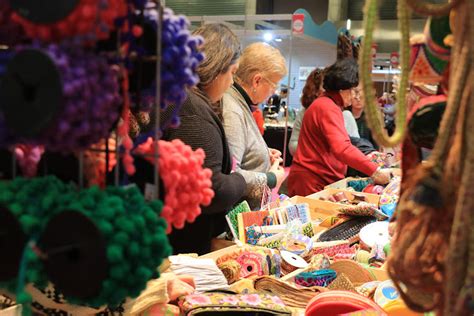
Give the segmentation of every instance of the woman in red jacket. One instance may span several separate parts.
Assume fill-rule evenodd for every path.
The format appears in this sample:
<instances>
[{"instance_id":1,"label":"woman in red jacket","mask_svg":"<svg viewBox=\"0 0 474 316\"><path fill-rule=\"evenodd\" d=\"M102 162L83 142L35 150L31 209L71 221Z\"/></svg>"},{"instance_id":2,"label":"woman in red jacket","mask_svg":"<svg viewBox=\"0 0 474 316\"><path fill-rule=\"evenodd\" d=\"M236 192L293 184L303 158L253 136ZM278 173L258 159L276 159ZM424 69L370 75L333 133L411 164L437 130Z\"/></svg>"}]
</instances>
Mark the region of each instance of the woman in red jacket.
<instances>
[{"instance_id":1,"label":"woman in red jacket","mask_svg":"<svg viewBox=\"0 0 474 316\"><path fill-rule=\"evenodd\" d=\"M349 166L373 178L376 183L383 184L388 183L390 176L388 171L380 170L376 164L372 162L352 144L345 128L342 110L351 105L352 89L358 86L358 65L353 59L345 59L339 61L327 68L323 83L325 93L314 101L306 111L301 128L298 145L288 179L289 196L298 195L305 196L320 191L327 185L337 181L343 179Z\"/></svg>"}]
</instances>

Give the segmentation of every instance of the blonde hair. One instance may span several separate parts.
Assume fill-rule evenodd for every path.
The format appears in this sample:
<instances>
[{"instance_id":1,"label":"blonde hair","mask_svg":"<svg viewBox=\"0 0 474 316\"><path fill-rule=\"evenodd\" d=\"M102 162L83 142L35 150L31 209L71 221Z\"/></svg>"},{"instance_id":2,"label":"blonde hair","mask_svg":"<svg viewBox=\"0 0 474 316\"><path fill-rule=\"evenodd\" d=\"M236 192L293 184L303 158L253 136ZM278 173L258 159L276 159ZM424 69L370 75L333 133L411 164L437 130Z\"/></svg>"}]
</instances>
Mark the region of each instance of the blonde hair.
<instances>
[{"instance_id":1,"label":"blonde hair","mask_svg":"<svg viewBox=\"0 0 474 316\"><path fill-rule=\"evenodd\" d=\"M245 48L239 62L239 69L237 70L236 77L237 82L249 85L252 85L252 80L256 73L260 73L266 77L275 75L283 77L287 74L286 62L280 51L276 48L264 42L256 42Z\"/></svg>"},{"instance_id":2,"label":"blonde hair","mask_svg":"<svg viewBox=\"0 0 474 316\"><path fill-rule=\"evenodd\" d=\"M231 65L236 63L241 54L240 42L237 37L225 24L216 23L206 24L196 29L192 34L204 37L204 44L200 47L200 51L204 53L204 60L198 67L197 72L200 79L198 86L201 89L209 86L219 74L224 73L228 70Z\"/></svg>"}]
</instances>

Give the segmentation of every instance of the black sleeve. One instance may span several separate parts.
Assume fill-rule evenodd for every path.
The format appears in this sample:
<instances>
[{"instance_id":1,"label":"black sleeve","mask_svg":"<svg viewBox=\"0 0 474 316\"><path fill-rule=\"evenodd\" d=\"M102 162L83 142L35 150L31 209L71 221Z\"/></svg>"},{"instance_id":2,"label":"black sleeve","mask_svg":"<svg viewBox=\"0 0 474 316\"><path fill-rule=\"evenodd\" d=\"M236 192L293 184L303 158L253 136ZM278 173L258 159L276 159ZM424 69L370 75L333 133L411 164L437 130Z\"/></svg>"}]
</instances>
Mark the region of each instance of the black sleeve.
<instances>
[{"instance_id":1,"label":"black sleeve","mask_svg":"<svg viewBox=\"0 0 474 316\"><path fill-rule=\"evenodd\" d=\"M203 214L209 214L227 212L242 198L246 187L246 183L243 177L239 173L223 174L222 167L224 153L223 150L223 141L217 128L210 123L195 115L180 116L181 124L177 129L169 129L166 133L166 140L180 139L185 143L191 146L194 151L198 148L202 148L206 155L204 166L212 170L212 185L215 195L210 205L202 208Z\"/></svg>"}]
</instances>

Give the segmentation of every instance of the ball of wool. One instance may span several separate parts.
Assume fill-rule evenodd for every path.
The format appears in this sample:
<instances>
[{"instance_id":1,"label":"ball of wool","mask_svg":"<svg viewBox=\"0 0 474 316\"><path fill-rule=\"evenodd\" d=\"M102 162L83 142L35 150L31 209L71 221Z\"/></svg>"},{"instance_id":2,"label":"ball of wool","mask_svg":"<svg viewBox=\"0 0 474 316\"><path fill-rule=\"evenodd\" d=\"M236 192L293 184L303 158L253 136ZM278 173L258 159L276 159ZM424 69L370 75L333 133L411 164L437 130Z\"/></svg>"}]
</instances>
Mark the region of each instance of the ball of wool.
<instances>
[{"instance_id":1,"label":"ball of wool","mask_svg":"<svg viewBox=\"0 0 474 316\"><path fill-rule=\"evenodd\" d=\"M168 233L171 232L172 226L178 228L182 228L186 222L193 222L197 216L201 213L200 205L206 206L210 204L214 195L211 178L212 174L211 170L203 167L205 156L204 150L200 149L193 151L191 147L185 144L180 140L174 140L170 142L162 141L158 141L159 150L160 154L159 159L159 165L160 175L164 185L166 194L165 195L162 216L168 223ZM138 146L135 152L140 155L144 155L149 162L154 163L153 157L155 143L152 138L148 138L146 142Z\"/></svg>"},{"instance_id":2,"label":"ball of wool","mask_svg":"<svg viewBox=\"0 0 474 316\"><path fill-rule=\"evenodd\" d=\"M33 39L39 39L48 42L54 42L73 37L81 37L87 41L93 41L107 38L114 25L116 19L125 15L127 11L126 0L80 0L78 4L71 14L62 20L55 23L47 24L37 24L30 21L16 13L12 14L12 19L23 26L23 28L28 36Z\"/></svg>"}]
</instances>

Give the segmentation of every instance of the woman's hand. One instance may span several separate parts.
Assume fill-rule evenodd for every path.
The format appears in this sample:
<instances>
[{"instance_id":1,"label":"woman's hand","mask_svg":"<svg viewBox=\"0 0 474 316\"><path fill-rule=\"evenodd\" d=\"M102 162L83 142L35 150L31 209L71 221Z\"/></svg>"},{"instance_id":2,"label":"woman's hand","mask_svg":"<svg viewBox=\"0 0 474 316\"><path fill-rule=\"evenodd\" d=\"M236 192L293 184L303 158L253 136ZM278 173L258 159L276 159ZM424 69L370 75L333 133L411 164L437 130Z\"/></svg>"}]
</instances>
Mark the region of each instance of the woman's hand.
<instances>
[{"instance_id":1,"label":"woman's hand","mask_svg":"<svg viewBox=\"0 0 474 316\"><path fill-rule=\"evenodd\" d=\"M379 184L383 185L389 183L391 178L391 173L389 169L384 169L378 168L371 177L375 183L375 184Z\"/></svg>"},{"instance_id":2,"label":"woman's hand","mask_svg":"<svg viewBox=\"0 0 474 316\"><path fill-rule=\"evenodd\" d=\"M279 150L271 148L269 148L270 161L273 166L274 162L281 158L282 154Z\"/></svg>"},{"instance_id":3,"label":"woman's hand","mask_svg":"<svg viewBox=\"0 0 474 316\"><path fill-rule=\"evenodd\" d=\"M272 165L272 166L269 171L275 174L277 181L276 188L279 188L281 184L285 179L286 177L284 168L281 166L280 165L280 164L283 160L280 158L277 159L276 159Z\"/></svg>"}]
</instances>

